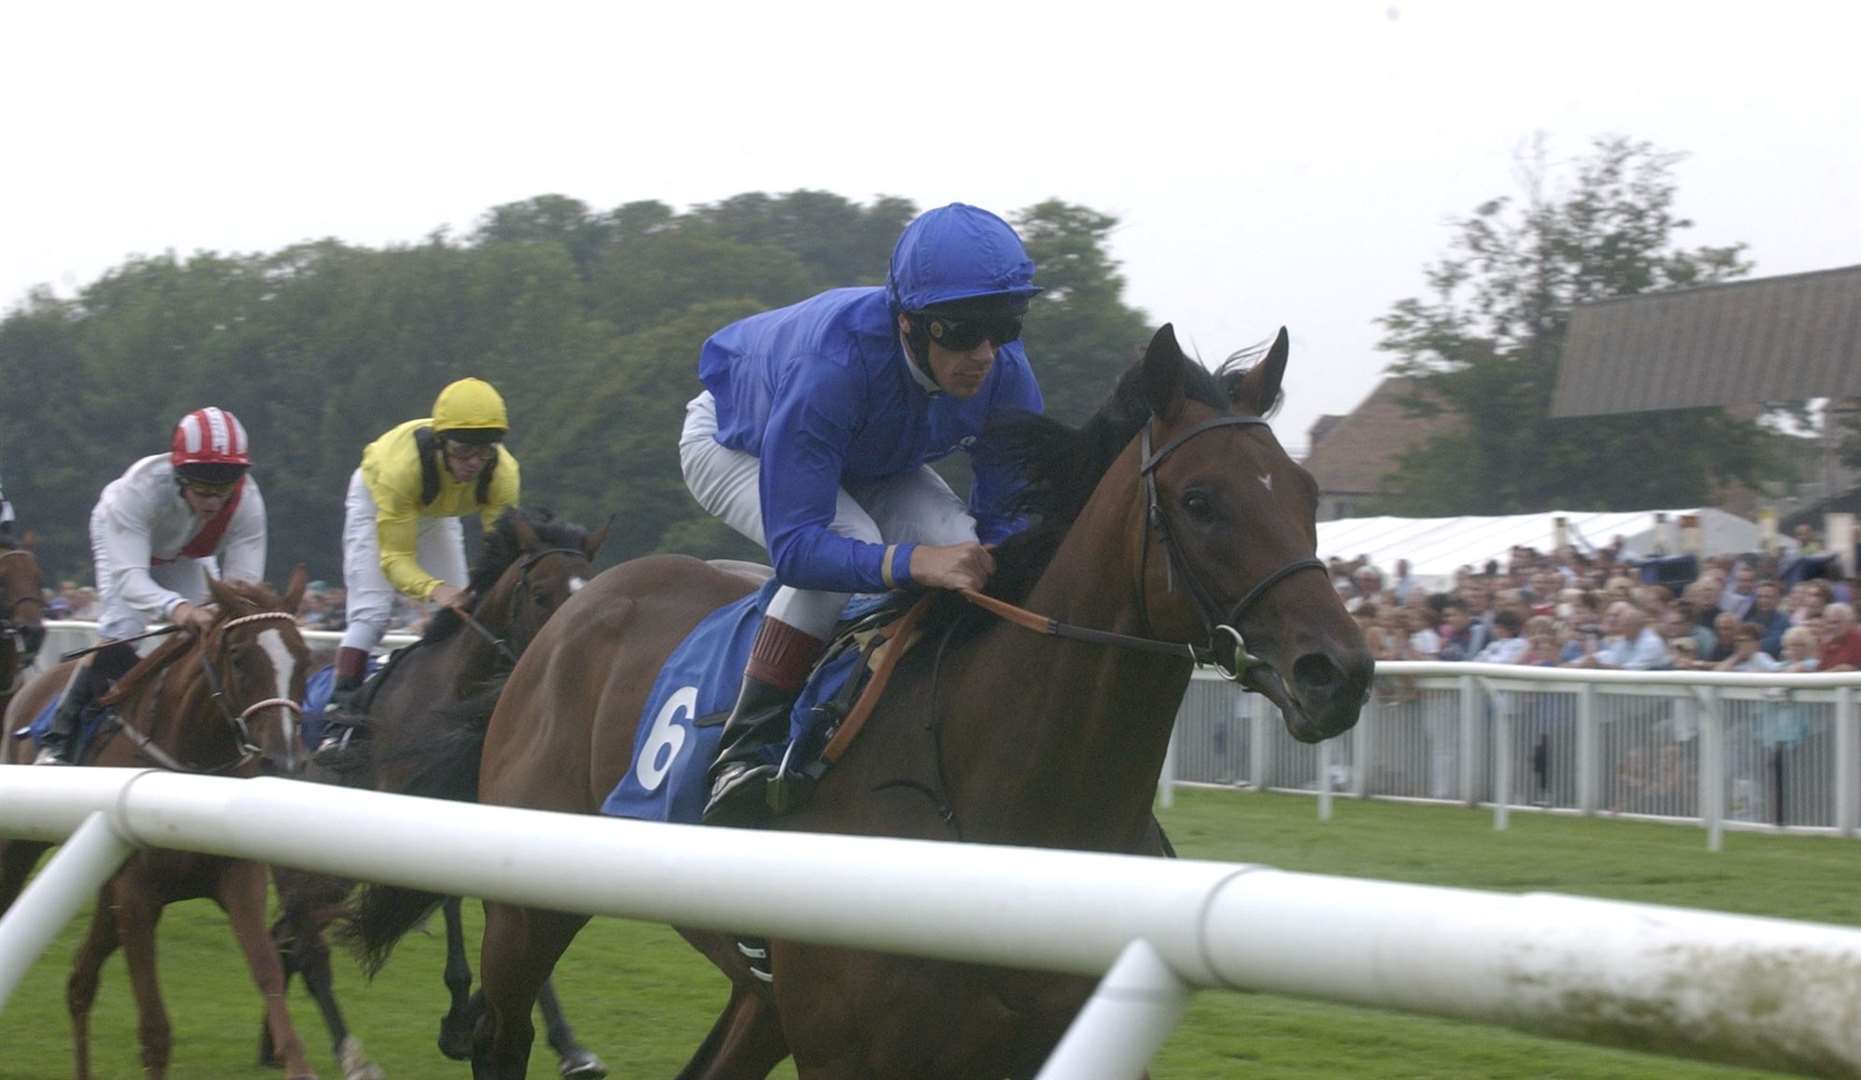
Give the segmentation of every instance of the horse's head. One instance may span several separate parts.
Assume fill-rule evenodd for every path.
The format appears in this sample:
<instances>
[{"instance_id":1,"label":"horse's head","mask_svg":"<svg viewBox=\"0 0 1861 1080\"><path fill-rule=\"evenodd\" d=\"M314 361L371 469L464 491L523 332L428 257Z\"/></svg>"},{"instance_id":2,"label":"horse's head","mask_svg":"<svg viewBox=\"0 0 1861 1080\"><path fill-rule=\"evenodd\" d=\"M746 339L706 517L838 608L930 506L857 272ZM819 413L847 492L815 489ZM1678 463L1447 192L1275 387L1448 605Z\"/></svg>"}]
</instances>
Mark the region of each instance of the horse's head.
<instances>
[{"instance_id":1,"label":"horse's head","mask_svg":"<svg viewBox=\"0 0 1861 1080\"><path fill-rule=\"evenodd\" d=\"M1280 707L1292 736L1313 743L1353 727L1372 680L1373 662L1359 628L1346 612L1315 554L1317 487L1311 475L1288 456L1263 419L1277 400L1289 349L1283 328L1260 363L1218 380L1227 401L1187 392L1190 379L1203 374L1182 352L1167 324L1153 337L1141 366L1141 381L1152 414L1139 438L1142 458L1138 466L1146 501L1141 570L1147 619L1159 634L1208 643L1218 663Z\"/></svg>"},{"instance_id":2,"label":"horse's head","mask_svg":"<svg viewBox=\"0 0 1861 1080\"><path fill-rule=\"evenodd\" d=\"M591 534L540 509L526 513L513 507L500 517L496 531L487 538L485 563L502 562L494 583L484 590L474 610L474 616L508 640L519 653L564 602L594 576L592 560L607 536L607 527Z\"/></svg>"},{"instance_id":3,"label":"horse's head","mask_svg":"<svg viewBox=\"0 0 1861 1080\"><path fill-rule=\"evenodd\" d=\"M0 635L11 637L16 642L16 652L21 667L28 665L36 655L44 638L43 611L43 575L35 556L27 546L0 546ZM11 672L0 672L0 686L4 686L10 678Z\"/></svg>"},{"instance_id":4,"label":"horse's head","mask_svg":"<svg viewBox=\"0 0 1861 1080\"><path fill-rule=\"evenodd\" d=\"M298 731L309 666L309 652L295 620L308 577L302 565L294 570L282 599L265 586L212 580L208 583L219 614L201 644L202 668L221 716L232 728L242 756L258 758L263 771L289 776L301 771L305 762Z\"/></svg>"}]
</instances>

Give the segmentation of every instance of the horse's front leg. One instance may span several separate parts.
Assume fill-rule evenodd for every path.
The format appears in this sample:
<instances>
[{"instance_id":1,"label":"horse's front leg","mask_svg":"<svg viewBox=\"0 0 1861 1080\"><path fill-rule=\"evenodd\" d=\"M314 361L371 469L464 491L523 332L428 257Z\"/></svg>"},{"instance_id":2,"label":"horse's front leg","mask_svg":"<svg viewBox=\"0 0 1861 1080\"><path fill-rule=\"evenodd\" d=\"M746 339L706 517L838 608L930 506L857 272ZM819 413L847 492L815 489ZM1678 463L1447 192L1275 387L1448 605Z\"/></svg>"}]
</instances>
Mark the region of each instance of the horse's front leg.
<instances>
[{"instance_id":1,"label":"horse's front leg","mask_svg":"<svg viewBox=\"0 0 1861 1080\"><path fill-rule=\"evenodd\" d=\"M538 1000L545 1022L546 1039L558 1055L559 1075L565 1080L602 1080L608 1073L607 1067L597 1056L579 1043L563 1011L551 979L546 979L541 987Z\"/></svg>"},{"instance_id":2,"label":"horse's front leg","mask_svg":"<svg viewBox=\"0 0 1861 1080\"><path fill-rule=\"evenodd\" d=\"M450 1008L441 1021L438 1043L441 1053L454 1060L468 1060L472 1053L473 1031L480 1004L471 993L473 975L466 953L459 897L448 897L442 902L446 931L446 962L442 977L450 998Z\"/></svg>"},{"instance_id":3,"label":"horse's front leg","mask_svg":"<svg viewBox=\"0 0 1861 1080\"><path fill-rule=\"evenodd\" d=\"M101 967L119 945L117 923L108 903L106 886L93 913L88 934L75 956L72 970L67 983L67 1004L73 1027L75 1074L78 1080L89 1080L88 1033L88 1017L98 991Z\"/></svg>"},{"instance_id":4,"label":"horse's front leg","mask_svg":"<svg viewBox=\"0 0 1861 1080\"><path fill-rule=\"evenodd\" d=\"M161 906L143 880L132 870L120 875L104 889L116 923L116 931L129 973L138 1011L138 1035L146 1080L163 1080L172 1051L172 1031L160 994L156 973L155 931L161 914Z\"/></svg>"},{"instance_id":5,"label":"horse's front leg","mask_svg":"<svg viewBox=\"0 0 1861 1080\"><path fill-rule=\"evenodd\" d=\"M228 917L264 1004L273 1051L282 1058L288 1080L315 1080L306 1057L304 1047L290 1020L285 1002L283 967L265 924L268 870L264 864L245 861L231 862L222 876L215 898Z\"/></svg>"},{"instance_id":6,"label":"horse's front leg","mask_svg":"<svg viewBox=\"0 0 1861 1080\"><path fill-rule=\"evenodd\" d=\"M14 839L0 841L0 914L4 914L21 893L32 871L45 851L52 845L43 842Z\"/></svg>"}]
</instances>

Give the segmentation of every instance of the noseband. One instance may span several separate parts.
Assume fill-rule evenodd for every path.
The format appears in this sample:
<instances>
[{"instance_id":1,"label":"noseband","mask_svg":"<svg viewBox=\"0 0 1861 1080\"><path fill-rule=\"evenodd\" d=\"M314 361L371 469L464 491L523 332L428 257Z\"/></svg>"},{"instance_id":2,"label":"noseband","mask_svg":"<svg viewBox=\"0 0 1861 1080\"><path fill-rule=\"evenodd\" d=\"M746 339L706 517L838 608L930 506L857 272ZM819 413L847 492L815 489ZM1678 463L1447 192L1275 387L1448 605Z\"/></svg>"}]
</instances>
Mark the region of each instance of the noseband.
<instances>
[{"instance_id":1,"label":"noseband","mask_svg":"<svg viewBox=\"0 0 1861 1080\"><path fill-rule=\"evenodd\" d=\"M1139 574L1139 610L1144 611L1145 576L1142 568L1148 565L1148 545L1152 530L1159 534L1168 559L1166 566L1172 589L1175 576L1180 575L1188 587L1209 640L1196 660L1210 665L1231 681L1242 682L1249 669L1265 663L1247 651L1239 627L1247 612L1276 584L1300 570L1325 570L1324 564L1314 557L1293 560L1259 579L1234 606L1224 614L1185 558L1173 536L1159 500L1155 471L1169 455L1197 436L1212 430L1231 427L1271 427L1262 417L1229 415L1208 419L1177 436L1152 453L1149 422L1142 428L1140 475L1145 488L1146 524ZM1230 650L1232 659L1223 663L1223 646Z\"/></svg>"}]
</instances>

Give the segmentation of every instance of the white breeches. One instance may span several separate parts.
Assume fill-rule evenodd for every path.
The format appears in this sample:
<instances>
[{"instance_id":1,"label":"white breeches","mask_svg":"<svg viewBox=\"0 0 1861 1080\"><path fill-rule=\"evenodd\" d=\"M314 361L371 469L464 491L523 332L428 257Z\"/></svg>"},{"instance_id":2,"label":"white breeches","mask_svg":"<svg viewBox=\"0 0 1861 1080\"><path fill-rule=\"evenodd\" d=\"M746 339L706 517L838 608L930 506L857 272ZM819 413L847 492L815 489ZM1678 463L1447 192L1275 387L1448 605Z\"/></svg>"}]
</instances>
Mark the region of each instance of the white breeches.
<instances>
[{"instance_id":1,"label":"white breeches","mask_svg":"<svg viewBox=\"0 0 1861 1080\"><path fill-rule=\"evenodd\" d=\"M376 525L376 507L359 468L353 472L346 498L343 537L347 627L342 642L343 647L373 650L387 630L397 592L382 571ZM415 559L430 575L461 589L468 583L461 522L455 517L438 517L419 520Z\"/></svg>"},{"instance_id":2,"label":"white breeches","mask_svg":"<svg viewBox=\"0 0 1861 1080\"><path fill-rule=\"evenodd\" d=\"M938 546L977 541L975 522L963 502L929 465L886 477L842 482L831 530L839 535L872 543L908 543ZM689 490L705 510L766 549L759 495L760 459L723 446L716 441L717 423L714 396L707 390L689 402L679 445L682 472ZM768 614L814 637L826 639L850 595L783 587L772 601Z\"/></svg>"}]
</instances>

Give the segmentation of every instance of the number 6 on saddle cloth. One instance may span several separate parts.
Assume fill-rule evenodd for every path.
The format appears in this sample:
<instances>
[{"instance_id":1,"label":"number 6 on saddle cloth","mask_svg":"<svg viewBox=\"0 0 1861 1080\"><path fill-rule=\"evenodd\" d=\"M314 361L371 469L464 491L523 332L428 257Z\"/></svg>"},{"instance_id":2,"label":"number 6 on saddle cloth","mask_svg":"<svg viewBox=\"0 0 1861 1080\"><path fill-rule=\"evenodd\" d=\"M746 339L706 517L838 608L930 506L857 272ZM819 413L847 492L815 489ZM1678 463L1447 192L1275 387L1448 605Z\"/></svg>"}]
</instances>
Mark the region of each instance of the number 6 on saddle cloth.
<instances>
[{"instance_id":1,"label":"number 6 on saddle cloth","mask_svg":"<svg viewBox=\"0 0 1861 1080\"><path fill-rule=\"evenodd\" d=\"M697 825L711 788L706 775L721 742L723 723L734 703L753 638L778 584L772 579L756 592L708 614L673 651L657 675L642 716L630 768L600 808L604 815ZM790 712L789 765L776 789L800 800L827 765L820 752L865 685L871 632L897 617L912 597L901 594L856 597L849 603L829 648Z\"/></svg>"}]
</instances>

